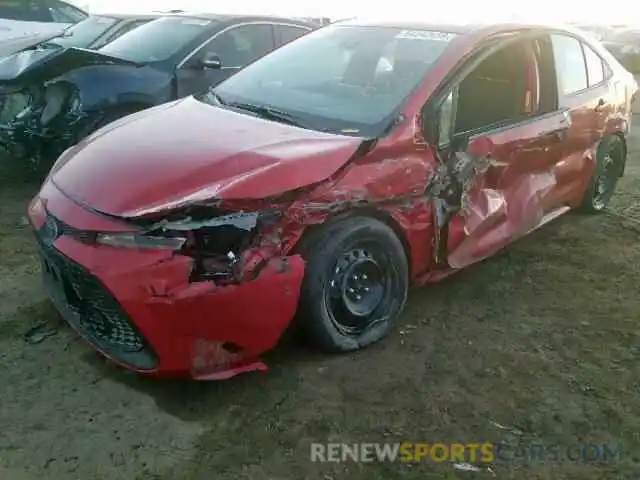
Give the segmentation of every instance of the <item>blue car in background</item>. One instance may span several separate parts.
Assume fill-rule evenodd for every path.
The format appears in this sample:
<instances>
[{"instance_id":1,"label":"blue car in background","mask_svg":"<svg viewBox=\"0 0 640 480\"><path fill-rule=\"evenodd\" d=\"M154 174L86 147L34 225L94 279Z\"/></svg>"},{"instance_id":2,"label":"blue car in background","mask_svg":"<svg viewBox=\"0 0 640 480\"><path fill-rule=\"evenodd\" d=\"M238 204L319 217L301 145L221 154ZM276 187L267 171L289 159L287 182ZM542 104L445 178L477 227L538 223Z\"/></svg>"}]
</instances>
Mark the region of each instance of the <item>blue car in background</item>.
<instances>
[{"instance_id":1,"label":"blue car in background","mask_svg":"<svg viewBox=\"0 0 640 480\"><path fill-rule=\"evenodd\" d=\"M127 115L173 100L206 91L260 57L318 27L314 24L289 18L203 14L177 14L162 17L131 30L97 50L76 47L28 49L0 59L0 145L9 153L12 160L25 158L47 166L63 151L103 126ZM65 36L48 42L64 44Z\"/></svg>"}]
</instances>

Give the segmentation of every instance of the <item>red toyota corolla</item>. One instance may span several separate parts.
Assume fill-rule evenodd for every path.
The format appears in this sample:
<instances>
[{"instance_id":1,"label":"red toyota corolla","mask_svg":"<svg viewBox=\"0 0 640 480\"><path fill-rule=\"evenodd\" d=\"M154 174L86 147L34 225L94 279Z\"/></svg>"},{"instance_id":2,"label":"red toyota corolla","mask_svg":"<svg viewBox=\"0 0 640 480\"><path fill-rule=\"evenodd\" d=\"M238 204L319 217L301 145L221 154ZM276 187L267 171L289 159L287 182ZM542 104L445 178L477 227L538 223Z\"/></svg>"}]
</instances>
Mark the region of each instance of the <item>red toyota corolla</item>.
<instances>
[{"instance_id":1,"label":"red toyota corolla","mask_svg":"<svg viewBox=\"0 0 640 480\"><path fill-rule=\"evenodd\" d=\"M184 375L199 379L222 379L243 371L265 369L258 355L274 347L285 330L294 324L312 344L326 351L353 351L384 338L404 308L409 285L433 282L497 252L511 242L576 206L593 213L605 208L624 169L631 103L638 87L631 76L602 46L574 31L522 25L505 25L476 28L348 22L331 25L301 38L262 58L201 97L191 97L138 113L106 126L62 155L28 210L41 249L45 282L59 312L96 350L129 369L153 375ZM217 52L223 65L227 53Z\"/></svg>"}]
</instances>

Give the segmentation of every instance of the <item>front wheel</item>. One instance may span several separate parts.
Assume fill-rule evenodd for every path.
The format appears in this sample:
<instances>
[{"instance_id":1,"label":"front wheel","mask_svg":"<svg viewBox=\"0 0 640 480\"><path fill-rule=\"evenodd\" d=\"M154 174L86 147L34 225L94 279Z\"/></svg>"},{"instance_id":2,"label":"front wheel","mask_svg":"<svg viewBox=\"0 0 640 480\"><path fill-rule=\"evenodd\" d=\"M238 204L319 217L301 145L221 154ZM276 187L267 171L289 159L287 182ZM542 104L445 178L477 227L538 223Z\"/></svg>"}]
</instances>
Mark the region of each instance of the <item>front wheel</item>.
<instances>
[{"instance_id":1,"label":"front wheel","mask_svg":"<svg viewBox=\"0 0 640 480\"><path fill-rule=\"evenodd\" d=\"M378 341L387 335L406 304L408 285L408 260L401 241L392 229L382 222L370 217L351 217L323 226L303 242L301 252L306 261L306 269L302 287L298 316L300 331L306 340L321 350L332 352L343 352L356 350Z\"/></svg>"},{"instance_id":2,"label":"front wheel","mask_svg":"<svg viewBox=\"0 0 640 480\"><path fill-rule=\"evenodd\" d=\"M593 174L580 207L580 210L586 213L597 213L603 211L609 203L615 191L618 179L621 174L624 162L624 147L621 139L614 135L602 139L598 147L596 155L596 167Z\"/></svg>"}]
</instances>

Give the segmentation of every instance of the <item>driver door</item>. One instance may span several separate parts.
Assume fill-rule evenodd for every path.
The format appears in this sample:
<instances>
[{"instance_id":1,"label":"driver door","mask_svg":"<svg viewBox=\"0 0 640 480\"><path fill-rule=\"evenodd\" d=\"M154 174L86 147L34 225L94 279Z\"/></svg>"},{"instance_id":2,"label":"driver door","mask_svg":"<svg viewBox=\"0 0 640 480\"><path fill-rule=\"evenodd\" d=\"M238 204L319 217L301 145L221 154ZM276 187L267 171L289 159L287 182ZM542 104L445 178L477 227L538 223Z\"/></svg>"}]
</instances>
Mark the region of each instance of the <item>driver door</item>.
<instances>
[{"instance_id":1,"label":"driver door","mask_svg":"<svg viewBox=\"0 0 640 480\"><path fill-rule=\"evenodd\" d=\"M554 193L557 188L557 179L553 169L563 158L561 137L565 135L570 124L566 111L560 111L489 132L470 138L470 148L466 153L480 162L486 162L486 167L481 168L466 194L462 209L453 218L449 226L447 262L454 268L461 268L489 257L517 239L570 208L557 203ZM480 155L474 154L474 145L485 141L490 146L487 150L477 149ZM486 155L487 159L478 158Z\"/></svg>"},{"instance_id":2,"label":"driver door","mask_svg":"<svg viewBox=\"0 0 640 480\"><path fill-rule=\"evenodd\" d=\"M273 25L265 23L258 24L246 24L230 27L214 35L209 42L189 55L176 72L178 97L183 97L204 92L209 88L218 84L250 63L268 53L275 48Z\"/></svg>"},{"instance_id":3,"label":"driver door","mask_svg":"<svg viewBox=\"0 0 640 480\"><path fill-rule=\"evenodd\" d=\"M452 173L467 182L458 192L457 205L445 226L437 216L439 240L438 260L454 268L461 268L489 257L513 241L568 209L557 195L558 181L554 172L565 156L565 142L571 126L570 112L557 106L554 70L546 70L544 58L532 42L524 42L512 45L490 57L453 89L440 108L439 158L456 170L465 164L464 173ZM512 72L502 67L508 60L514 63ZM442 202L436 197L436 207ZM501 113L513 111L511 115Z\"/></svg>"}]
</instances>

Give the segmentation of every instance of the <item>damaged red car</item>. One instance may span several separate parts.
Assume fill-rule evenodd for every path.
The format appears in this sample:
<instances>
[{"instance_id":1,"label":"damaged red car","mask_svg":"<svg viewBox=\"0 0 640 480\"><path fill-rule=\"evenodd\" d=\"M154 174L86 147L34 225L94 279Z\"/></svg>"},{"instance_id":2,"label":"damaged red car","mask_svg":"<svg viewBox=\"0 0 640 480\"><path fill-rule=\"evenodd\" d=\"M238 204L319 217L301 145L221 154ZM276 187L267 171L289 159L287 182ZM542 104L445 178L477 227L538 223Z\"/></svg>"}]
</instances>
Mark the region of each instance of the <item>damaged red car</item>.
<instances>
[{"instance_id":1,"label":"damaged red car","mask_svg":"<svg viewBox=\"0 0 640 480\"><path fill-rule=\"evenodd\" d=\"M492 255L510 243L573 208L596 213L605 208L625 167L632 101L638 88L632 76L599 44L575 31L523 25L468 26L350 22L332 24L274 51L201 96L187 98L139 112L107 125L62 154L28 209L42 256L44 277L50 296L61 314L97 351L130 370L155 375L221 380L244 371L266 369L259 355L275 346L284 331L293 327L315 346L326 351L354 351L386 337L404 308L409 285L431 283Z\"/></svg>"}]
</instances>

